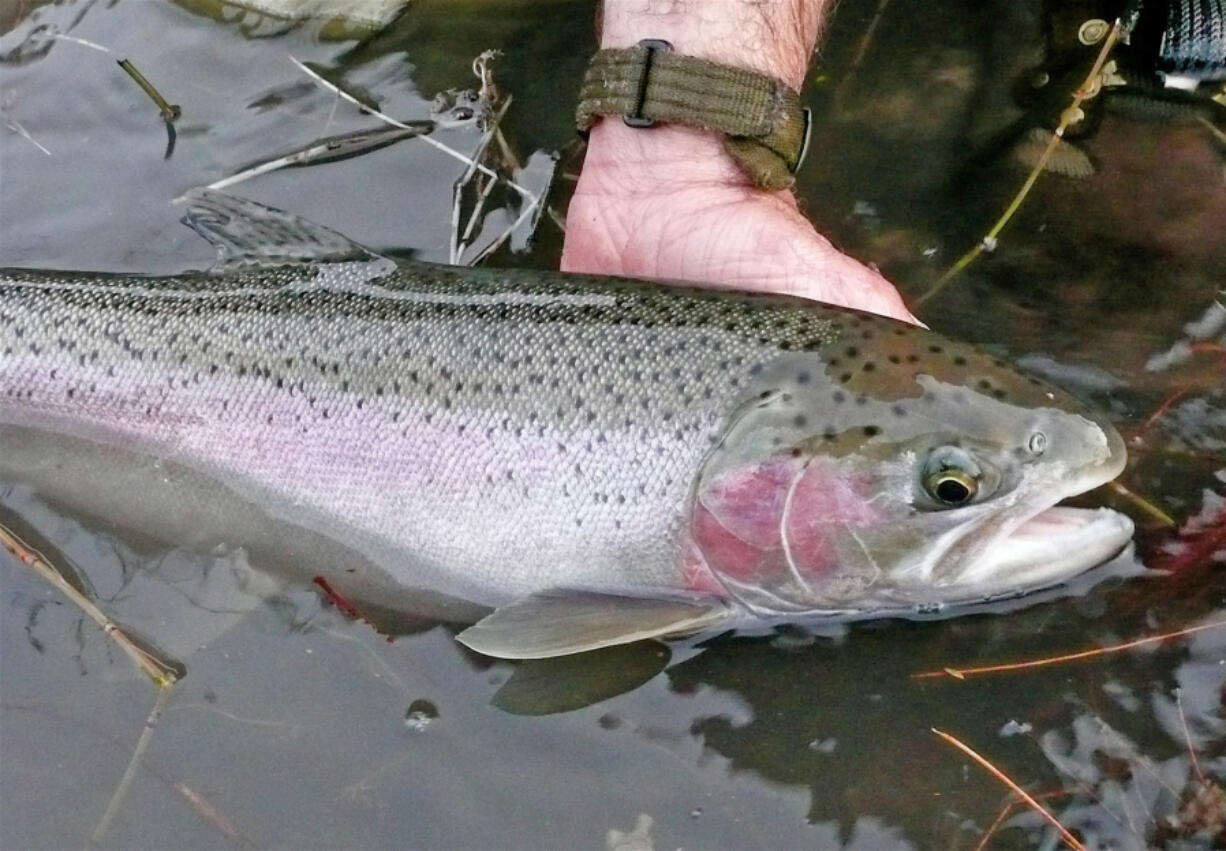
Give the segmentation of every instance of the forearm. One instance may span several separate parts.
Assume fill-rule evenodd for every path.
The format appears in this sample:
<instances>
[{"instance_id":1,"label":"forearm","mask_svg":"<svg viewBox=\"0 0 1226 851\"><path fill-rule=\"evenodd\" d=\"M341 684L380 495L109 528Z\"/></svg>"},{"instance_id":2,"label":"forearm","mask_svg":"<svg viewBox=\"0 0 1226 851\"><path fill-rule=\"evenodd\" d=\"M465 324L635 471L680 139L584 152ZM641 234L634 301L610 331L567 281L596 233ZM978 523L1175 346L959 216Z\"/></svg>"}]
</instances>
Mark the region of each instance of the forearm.
<instances>
[{"instance_id":1,"label":"forearm","mask_svg":"<svg viewBox=\"0 0 1226 851\"><path fill-rule=\"evenodd\" d=\"M601 30L601 46L607 48L628 48L644 38L662 39L672 43L677 52L756 71L782 80L795 89L800 89L815 44L828 0L604 0Z\"/></svg>"}]
</instances>

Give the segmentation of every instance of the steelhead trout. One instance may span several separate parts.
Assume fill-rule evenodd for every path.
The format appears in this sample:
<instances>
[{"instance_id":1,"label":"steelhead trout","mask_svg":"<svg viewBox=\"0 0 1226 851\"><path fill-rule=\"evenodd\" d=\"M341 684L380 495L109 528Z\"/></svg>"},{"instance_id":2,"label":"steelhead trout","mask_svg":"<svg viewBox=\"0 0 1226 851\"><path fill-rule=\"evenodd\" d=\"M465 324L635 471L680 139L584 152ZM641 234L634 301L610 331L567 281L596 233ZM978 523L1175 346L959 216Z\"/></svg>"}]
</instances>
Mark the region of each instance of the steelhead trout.
<instances>
[{"instance_id":1,"label":"steelhead trout","mask_svg":"<svg viewBox=\"0 0 1226 851\"><path fill-rule=\"evenodd\" d=\"M226 263L216 271L164 278L8 269L0 272L0 478L94 517L178 544L243 546L254 563L326 579L360 609L429 603L454 619L485 617L459 639L486 655L542 658L694 629L835 615L928 613L1055 585L1115 555L1132 537L1129 520L1115 511L1054 507L1061 500L1108 482L1124 469L1125 447L1113 426L1066 394L979 350L886 318L783 296L740 294L535 271L483 270L394 263L292 215L212 192L194 195L184 220L220 248Z\"/></svg>"}]
</instances>

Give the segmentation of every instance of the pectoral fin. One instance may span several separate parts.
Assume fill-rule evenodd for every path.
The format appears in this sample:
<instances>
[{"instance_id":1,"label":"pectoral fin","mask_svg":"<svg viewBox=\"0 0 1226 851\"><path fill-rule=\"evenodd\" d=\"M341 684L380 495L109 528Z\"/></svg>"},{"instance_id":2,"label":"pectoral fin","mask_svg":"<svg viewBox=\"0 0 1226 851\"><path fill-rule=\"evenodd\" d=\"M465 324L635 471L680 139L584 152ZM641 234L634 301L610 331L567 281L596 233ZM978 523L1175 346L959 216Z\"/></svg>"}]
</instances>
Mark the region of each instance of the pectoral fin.
<instances>
[{"instance_id":1,"label":"pectoral fin","mask_svg":"<svg viewBox=\"0 0 1226 851\"><path fill-rule=\"evenodd\" d=\"M475 651L488 656L511 659L539 659L578 653L639 640L691 632L729 622L732 612L727 604L713 597L673 598L646 598L585 591L554 590L533 595L498 609L457 636L459 641Z\"/></svg>"}]
</instances>

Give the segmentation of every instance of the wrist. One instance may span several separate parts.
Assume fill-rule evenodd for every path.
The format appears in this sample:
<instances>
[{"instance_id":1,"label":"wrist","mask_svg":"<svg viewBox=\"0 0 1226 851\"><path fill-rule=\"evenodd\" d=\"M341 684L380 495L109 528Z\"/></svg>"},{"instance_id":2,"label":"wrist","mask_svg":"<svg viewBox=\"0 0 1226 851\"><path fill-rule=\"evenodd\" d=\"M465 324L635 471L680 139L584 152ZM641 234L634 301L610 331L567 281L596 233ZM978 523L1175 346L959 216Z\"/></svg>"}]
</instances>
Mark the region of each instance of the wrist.
<instances>
[{"instance_id":1,"label":"wrist","mask_svg":"<svg viewBox=\"0 0 1226 851\"><path fill-rule=\"evenodd\" d=\"M604 0L601 30L601 48L627 48L647 37L668 40L678 53L747 69L782 80L794 89L800 89L817 38L821 14L827 0L681 0L661 5L655 0Z\"/></svg>"},{"instance_id":2,"label":"wrist","mask_svg":"<svg viewBox=\"0 0 1226 851\"><path fill-rule=\"evenodd\" d=\"M709 131L677 125L657 125L648 129L638 129L627 126L614 116L600 121L591 129L582 172L585 183L601 185L601 194L651 195L697 186L736 186L753 189L752 182L725 150L718 135Z\"/></svg>"}]
</instances>

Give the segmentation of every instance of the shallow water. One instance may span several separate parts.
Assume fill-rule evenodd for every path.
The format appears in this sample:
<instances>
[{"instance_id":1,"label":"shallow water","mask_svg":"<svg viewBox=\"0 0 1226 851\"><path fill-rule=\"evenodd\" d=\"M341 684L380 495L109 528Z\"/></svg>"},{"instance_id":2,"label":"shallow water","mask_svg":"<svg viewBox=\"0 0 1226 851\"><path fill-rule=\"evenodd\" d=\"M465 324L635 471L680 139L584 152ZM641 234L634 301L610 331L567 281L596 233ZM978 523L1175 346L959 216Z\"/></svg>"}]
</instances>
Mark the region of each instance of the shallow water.
<instances>
[{"instance_id":1,"label":"shallow water","mask_svg":"<svg viewBox=\"0 0 1226 851\"><path fill-rule=\"evenodd\" d=\"M0 488L0 499L84 572L107 609L189 665L101 847L603 847L640 826L657 848L976 848L1011 798L1003 786L930 731L946 730L985 754L1096 848L1210 847L1159 824L1180 812L1199 770L1211 790L1226 784L1226 629L1078 662L962 680L913 674L1087 649L1226 619L1222 495L1226 490L1226 366L1216 308L1226 263L1226 197L1221 154L1202 127L1108 119L1086 146L1099 172L1085 181L1045 177L992 253L918 312L936 330L989 345L1108 408L1133 449L1124 484L1172 515L1184 535L1105 491L1082 501L1115 505L1138 521L1137 559L1166 573L1101 584L1088 593L1003 615L857 625L840 634L725 637L555 665L496 664L464 651L442 627L388 642L301 588L264 595L240 553L167 552L140 540L118 539L92 518L64 516L18 488ZM593 45L590 2L418 2L377 36L328 41L318 25L281 26L227 9L226 22L201 14L206 2L80 1L37 6L0 38L0 105L10 126L0 134L0 263L163 273L210 265L213 251L179 223L171 197L265 157L373 122L309 82L286 56L338 71L398 119L427 118L435 92L474 86L470 60L487 47L504 51L493 67L498 87L514 96L503 127L521 161L536 151L561 152L560 173L575 169L569 114L578 76ZM1007 87L1039 50L1036 3L892 0L856 64L877 0L847 0L839 6L808 95L819 122L800 186L807 210L839 245L880 266L912 300L985 231L1025 174L1008 153L970 165L975 149L1015 117ZM7 554L0 561L0 847L84 847L118 784L155 695L99 631ZM234 191L307 216L381 250L447 259L452 185L466 167L416 140L343 162L261 176ZM125 55L183 112L172 157L155 106L114 63ZM1054 847L1054 831L1018 808L991 837L991 848ZM546 218L530 252L496 254L495 263L556 268L561 234ZM468 125L435 136L460 151L473 150L481 132ZM114 51L37 38L44 24ZM556 179L550 201L562 209L570 182Z\"/></svg>"}]
</instances>

